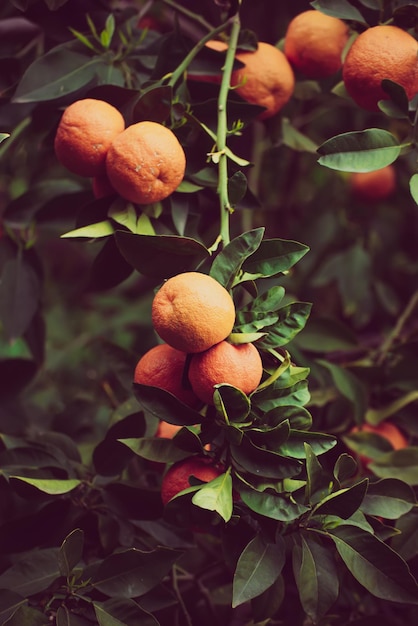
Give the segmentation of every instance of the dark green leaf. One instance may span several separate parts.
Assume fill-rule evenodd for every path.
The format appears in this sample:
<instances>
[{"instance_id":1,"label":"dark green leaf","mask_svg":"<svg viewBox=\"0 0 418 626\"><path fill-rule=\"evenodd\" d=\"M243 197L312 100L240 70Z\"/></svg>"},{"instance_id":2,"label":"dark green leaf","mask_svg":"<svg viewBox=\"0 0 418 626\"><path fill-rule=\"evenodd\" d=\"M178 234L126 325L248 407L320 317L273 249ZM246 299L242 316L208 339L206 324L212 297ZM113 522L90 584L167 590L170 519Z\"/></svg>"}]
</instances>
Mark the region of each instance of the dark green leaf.
<instances>
[{"instance_id":1,"label":"dark green leaf","mask_svg":"<svg viewBox=\"0 0 418 626\"><path fill-rule=\"evenodd\" d=\"M197 266L209 256L208 250L200 243L194 239L170 235L145 235L135 234L125 231L115 231L116 242L120 251L128 263L141 274L161 279L170 277L188 271L195 270Z\"/></svg>"},{"instance_id":2,"label":"dark green leaf","mask_svg":"<svg viewBox=\"0 0 418 626\"><path fill-rule=\"evenodd\" d=\"M148 460L165 463L173 463L186 457L191 452L187 451L187 452L177 447L173 441L165 438L157 437L159 438L134 438L121 439L119 440L137 455Z\"/></svg>"},{"instance_id":3,"label":"dark green leaf","mask_svg":"<svg viewBox=\"0 0 418 626\"><path fill-rule=\"evenodd\" d=\"M339 583L335 560L333 552L323 544L314 536L305 533L300 536L301 546L295 545L293 552L293 568L302 606L315 624L320 620L337 599L339 591Z\"/></svg>"},{"instance_id":4,"label":"dark green leaf","mask_svg":"<svg viewBox=\"0 0 418 626\"><path fill-rule=\"evenodd\" d=\"M308 384L306 380L301 380L289 387L281 388L278 386L276 387L274 383L268 387L256 392L252 396L252 405L263 412L268 412L278 407L299 406L305 405L309 401L310 397L308 388Z\"/></svg>"},{"instance_id":5,"label":"dark green leaf","mask_svg":"<svg viewBox=\"0 0 418 626\"><path fill-rule=\"evenodd\" d=\"M172 98L172 88L167 85L161 86L152 87L144 91L134 106L132 115L134 123L145 120L160 123L164 123L170 114Z\"/></svg>"},{"instance_id":6,"label":"dark green leaf","mask_svg":"<svg viewBox=\"0 0 418 626\"><path fill-rule=\"evenodd\" d=\"M4 623L4 626L48 626L50 622L47 616L42 612L34 608L29 606L23 605Z\"/></svg>"},{"instance_id":7,"label":"dark green leaf","mask_svg":"<svg viewBox=\"0 0 418 626\"><path fill-rule=\"evenodd\" d=\"M387 601L397 602L418 605L418 588L417 584L404 560L386 544L371 534L359 528L352 526L341 525L326 534L333 540L342 559L357 581L362 585L372 594Z\"/></svg>"},{"instance_id":8,"label":"dark green leaf","mask_svg":"<svg viewBox=\"0 0 418 626\"><path fill-rule=\"evenodd\" d=\"M314 0L310 3L311 6L325 14L345 20L350 20L366 24L367 22L360 12L347 0Z\"/></svg>"},{"instance_id":9,"label":"dark green leaf","mask_svg":"<svg viewBox=\"0 0 418 626\"><path fill-rule=\"evenodd\" d=\"M322 156L317 160L320 164L332 169L349 172L366 172L380 169L394 162L398 157L401 151L401 146L397 138L385 129L371 128L361 131L347 132L329 139L318 148L318 153Z\"/></svg>"},{"instance_id":10,"label":"dark green leaf","mask_svg":"<svg viewBox=\"0 0 418 626\"><path fill-rule=\"evenodd\" d=\"M295 343L304 350L317 353L325 353L340 350L348 350L356 348L358 344L355 334L339 320L331 318L310 318L302 332L295 338Z\"/></svg>"},{"instance_id":11,"label":"dark green leaf","mask_svg":"<svg viewBox=\"0 0 418 626\"><path fill-rule=\"evenodd\" d=\"M144 409L159 419L173 424L182 425L194 425L202 422L202 415L198 412L185 405L169 392L158 388L134 383L133 387L135 396Z\"/></svg>"},{"instance_id":12,"label":"dark green leaf","mask_svg":"<svg viewBox=\"0 0 418 626\"><path fill-rule=\"evenodd\" d=\"M119 441L121 439L143 437L146 428L144 416L142 412L137 412L133 413L129 412L128 416L123 416L111 425L104 439L97 444L93 452L93 460L96 470L101 474L107 476L120 474L128 463L133 454L130 450Z\"/></svg>"},{"instance_id":13,"label":"dark green leaf","mask_svg":"<svg viewBox=\"0 0 418 626\"><path fill-rule=\"evenodd\" d=\"M238 169L228 180L228 195L231 206L234 208L239 204L244 197L247 191L247 179L245 175Z\"/></svg>"},{"instance_id":14,"label":"dark green leaf","mask_svg":"<svg viewBox=\"0 0 418 626\"><path fill-rule=\"evenodd\" d=\"M410 485L418 485L418 446L410 446L410 447L381 454L369 465L369 469L377 476L384 478L396 478Z\"/></svg>"},{"instance_id":15,"label":"dark green leaf","mask_svg":"<svg viewBox=\"0 0 418 626\"><path fill-rule=\"evenodd\" d=\"M240 495L244 503L253 511L262 516L282 522L286 523L290 523L299 518L310 509L308 507L298 503L291 499L280 494L269 492L262 492L251 489L240 489Z\"/></svg>"},{"instance_id":16,"label":"dark green leaf","mask_svg":"<svg viewBox=\"0 0 418 626\"><path fill-rule=\"evenodd\" d=\"M134 548L125 551L112 554L101 563L93 577L92 584L103 593L111 597L120 598L131 598L142 595L154 587L164 578L180 555L177 551L162 547L158 547L150 552L144 552Z\"/></svg>"},{"instance_id":17,"label":"dark green leaf","mask_svg":"<svg viewBox=\"0 0 418 626\"><path fill-rule=\"evenodd\" d=\"M358 377L348 370L333 363L321 359L317 362L324 367L330 372L333 381L336 387L341 394L350 401L353 406L355 417L357 421L361 420L365 414L367 406L367 399L365 387Z\"/></svg>"},{"instance_id":18,"label":"dark green leaf","mask_svg":"<svg viewBox=\"0 0 418 626\"><path fill-rule=\"evenodd\" d=\"M158 626L159 622L149 613L139 607L137 603L130 599L125 599L113 598L101 603L96 601L93 604L99 626Z\"/></svg>"},{"instance_id":19,"label":"dark green leaf","mask_svg":"<svg viewBox=\"0 0 418 626\"><path fill-rule=\"evenodd\" d=\"M271 326L265 327L263 330L268 333L265 337L261 338L259 342L260 347L267 348L276 348L287 344L303 329L309 317L312 306L310 303L300 302L293 302L278 310L278 321Z\"/></svg>"},{"instance_id":20,"label":"dark green leaf","mask_svg":"<svg viewBox=\"0 0 418 626\"><path fill-rule=\"evenodd\" d=\"M8 620L19 608L21 606L26 603L26 599L20 595L11 590L1 589L0 592L0 623L2 624Z\"/></svg>"},{"instance_id":21,"label":"dark green leaf","mask_svg":"<svg viewBox=\"0 0 418 626\"><path fill-rule=\"evenodd\" d=\"M82 557L84 544L84 532L78 528L74 530L65 538L60 547L58 555L58 563L61 574L65 576L69 576L75 567L80 561Z\"/></svg>"},{"instance_id":22,"label":"dark green leaf","mask_svg":"<svg viewBox=\"0 0 418 626\"><path fill-rule=\"evenodd\" d=\"M40 281L38 276L32 266L21 257L9 260L4 266L1 276L0 287L0 320L9 339L14 339L21 336L28 328L34 316L39 305L40 293Z\"/></svg>"},{"instance_id":23,"label":"dark green leaf","mask_svg":"<svg viewBox=\"0 0 418 626\"><path fill-rule=\"evenodd\" d=\"M239 558L234 575L233 584L233 590L232 607L238 606L258 596L273 584L280 574L285 561L285 548L284 541L281 537L279 542L275 544L267 543L260 535L256 535L245 548Z\"/></svg>"},{"instance_id":24,"label":"dark green leaf","mask_svg":"<svg viewBox=\"0 0 418 626\"><path fill-rule=\"evenodd\" d=\"M21 559L16 562L0 575L0 589L5 589L12 590L24 597L30 596L41 592L45 590L60 576L60 572L58 564L58 548L49 548L36 550L32 552L29 559L26 555Z\"/></svg>"},{"instance_id":25,"label":"dark green leaf","mask_svg":"<svg viewBox=\"0 0 418 626\"><path fill-rule=\"evenodd\" d=\"M316 503L328 496L332 487L332 482L328 471L325 470L316 456L310 445L306 442L305 446L307 481L305 490L306 494L306 500L312 504Z\"/></svg>"},{"instance_id":26,"label":"dark green leaf","mask_svg":"<svg viewBox=\"0 0 418 626\"><path fill-rule=\"evenodd\" d=\"M210 270L210 275L214 278L227 289L231 288L237 275L239 274L243 262L257 250L261 243L264 232L264 228L258 228L242 234L235 238L215 257Z\"/></svg>"},{"instance_id":27,"label":"dark green leaf","mask_svg":"<svg viewBox=\"0 0 418 626\"><path fill-rule=\"evenodd\" d=\"M337 441L335 437L327 434L310 431L304 431L291 429L288 439L279 447L278 451L282 454L296 458L302 459L306 458L306 452L304 444L309 444L314 454L318 456L330 450L336 445Z\"/></svg>"},{"instance_id":28,"label":"dark green leaf","mask_svg":"<svg viewBox=\"0 0 418 626\"><path fill-rule=\"evenodd\" d=\"M231 446L231 450L232 458L238 466L238 468L255 475L267 478L274 478L278 479L285 478L297 475L301 470L301 462L258 447L253 444L248 437L244 436L241 446Z\"/></svg>"},{"instance_id":29,"label":"dark green leaf","mask_svg":"<svg viewBox=\"0 0 418 626\"><path fill-rule=\"evenodd\" d=\"M395 526L400 533L393 537L391 543L391 547L397 551L400 555L400 556L406 560L414 559L418 554L418 507L414 507L410 512L402 516L396 521Z\"/></svg>"},{"instance_id":30,"label":"dark green leaf","mask_svg":"<svg viewBox=\"0 0 418 626\"><path fill-rule=\"evenodd\" d=\"M218 386L215 386L214 397L214 404L220 414L224 415L225 419L229 421L241 422L245 420L249 414L250 410L250 401L246 394L237 388L226 384L222 384Z\"/></svg>"},{"instance_id":31,"label":"dark green leaf","mask_svg":"<svg viewBox=\"0 0 418 626\"><path fill-rule=\"evenodd\" d=\"M242 269L244 273L241 280L248 280L252 278L265 278L274 276L288 270L304 256L308 252L309 248L305 245L295 241L279 239L265 239L261 243L257 250L243 263Z\"/></svg>"},{"instance_id":32,"label":"dark green leaf","mask_svg":"<svg viewBox=\"0 0 418 626\"><path fill-rule=\"evenodd\" d=\"M341 489L325 497L316 507L314 511L314 515L333 515L345 519L350 517L360 508L368 486L368 480L367 478L354 485L348 488Z\"/></svg>"}]
</instances>

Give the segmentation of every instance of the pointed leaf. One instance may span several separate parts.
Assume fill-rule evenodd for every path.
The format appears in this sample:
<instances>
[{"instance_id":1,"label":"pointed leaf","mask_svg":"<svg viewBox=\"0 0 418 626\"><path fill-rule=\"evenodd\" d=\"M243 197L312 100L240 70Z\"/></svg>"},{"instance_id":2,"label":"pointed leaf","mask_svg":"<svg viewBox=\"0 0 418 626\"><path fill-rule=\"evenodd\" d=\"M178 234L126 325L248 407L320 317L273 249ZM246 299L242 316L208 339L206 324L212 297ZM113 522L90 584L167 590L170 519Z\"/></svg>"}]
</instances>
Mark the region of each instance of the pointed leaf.
<instances>
[{"instance_id":1,"label":"pointed leaf","mask_svg":"<svg viewBox=\"0 0 418 626\"><path fill-rule=\"evenodd\" d=\"M231 241L215 258L211 267L210 274L215 279L227 289L230 289L236 277L241 269L243 262L257 250L261 243L265 228L258 228L247 232L243 233Z\"/></svg>"},{"instance_id":2,"label":"pointed leaf","mask_svg":"<svg viewBox=\"0 0 418 626\"><path fill-rule=\"evenodd\" d=\"M395 478L387 478L370 483L365 496L361 505L361 510L366 514L378 516L388 519L397 519L401 516L407 513L416 506L417 500L413 489L405 483Z\"/></svg>"},{"instance_id":3,"label":"pointed leaf","mask_svg":"<svg viewBox=\"0 0 418 626\"><path fill-rule=\"evenodd\" d=\"M208 483L201 486L199 490L192 498L192 503L204 509L216 512L227 522L231 519L233 507L232 494L232 479L229 471L219 476Z\"/></svg>"},{"instance_id":4,"label":"pointed leaf","mask_svg":"<svg viewBox=\"0 0 418 626\"><path fill-rule=\"evenodd\" d=\"M42 492L51 495L62 495L70 492L80 485L81 481L77 479L40 479L18 476L10 476L10 481L16 480L30 485Z\"/></svg>"},{"instance_id":5,"label":"pointed leaf","mask_svg":"<svg viewBox=\"0 0 418 626\"><path fill-rule=\"evenodd\" d=\"M352 526L341 525L326 534L334 541L338 552L346 565L358 582L362 585L372 594L387 601L418 605L418 586L406 563L398 554L382 541L375 536L359 528Z\"/></svg>"},{"instance_id":6,"label":"pointed leaf","mask_svg":"<svg viewBox=\"0 0 418 626\"><path fill-rule=\"evenodd\" d=\"M20 256L9 260L4 264L0 282L0 320L9 339L14 339L21 336L28 328L34 316L39 305L40 293L40 281L38 276L33 267Z\"/></svg>"},{"instance_id":7,"label":"pointed leaf","mask_svg":"<svg viewBox=\"0 0 418 626\"><path fill-rule=\"evenodd\" d=\"M61 573L65 576L69 576L75 567L80 561L82 557L84 544L84 532L80 529L75 529L65 538L60 547L58 555L58 562Z\"/></svg>"},{"instance_id":8,"label":"pointed leaf","mask_svg":"<svg viewBox=\"0 0 418 626\"><path fill-rule=\"evenodd\" d=\"M309 248L305 245L295 241L278 239L264 239L256 251L244 262L242 267L244 274L241 280L248 280L252 278L265 278L274 276L288 270L304 256L308 252Z\"/></svg>"},{"instance_id":9,"label":"pointed leaf","mask_svg":"<svg viewBox=\"0 0 418 626\"><path fill-rule=\"evenodd\" d=\"M271 586L279 577L285 561L285 547L283 537L277 544L267 543L260 535L256 535L247 545L239 558L235 572L233 582L233 590L232 607L234 608L258 596Z\"/></svg>"},{"instance_id":10,"label":"pointed leaf","mask_svg":"<svg viewBox=\"0 0 418 626\"><path fill-rule=\"evenodd\" d=\"M314 511L314 515L334 515L344 519L351 517L360 507L367 490L368 480L366 477L365 479L354 485L348 488L341 489L325 497L316 507Z\"/></svg>"},{"instance_id":11,"label":"pointed leaf","mask_svg":"<svg viewBox=\"0 0 418 626\"><path fill-rule=\"evenodd\" d=\"M309 507L303 505L296 502L292 499L276 493L268 492L262 492L251 489L240 489L240 495L244 503L253 511L265 517L286 523L290 523L301 517L304 514L309 511Z\"/></svg>"},{"instance_id":12,"label":"pointed leaf","mask_svg":"<svg viewBox=\"0 0 418 626\"><path fill-rule=\"evenodd\" d=\"M137 603L130 599L125 599L113 598L101 603L97 602L93 602L94 609L99 626L158 626L159 622L149 613L143 610Z\"/></svg>"},{"instance_id":13,"label":"pointed leaf","mask_svg":"<svg viewBox=\"0 0 418 626\"><path fill-rule=\"evenodd\" d=\"M33 551L29 560L26 555L3 572L0 576L0 589L9 589L19 594L23 597L27 597L41 592L45 590L60 576L60 572L58 564L58 548L48 548Z\"/></svg>"},{"instance_id":14,"label":"pointed leaf","mask_svg":"<svg viewBox=\"0 0 418 626\"><path fill-rule=\"evenodd\" d=\"M338 135L326 141L318 149L318 153L322 156L317 160L320 164L332 169L349 172L367 172L380 169L394 162L398 157L401 151L401 146L397 138L386 130L373 128L361 131L349 132Z\"/></svg>"},{"instance_id":15,"label":"pointed leaf","mask_svg":"<svg viewBox=\"0 0 418 626\"><path fill-rule=\"evenodd\" d=\"M179 401L174 395L164 390L155 387L134 383L133 387L135 396L138 401L144 409L159 419L173 424L182 425L193 425L201 423L203 415Z\"/></svg>"}]
</instances>

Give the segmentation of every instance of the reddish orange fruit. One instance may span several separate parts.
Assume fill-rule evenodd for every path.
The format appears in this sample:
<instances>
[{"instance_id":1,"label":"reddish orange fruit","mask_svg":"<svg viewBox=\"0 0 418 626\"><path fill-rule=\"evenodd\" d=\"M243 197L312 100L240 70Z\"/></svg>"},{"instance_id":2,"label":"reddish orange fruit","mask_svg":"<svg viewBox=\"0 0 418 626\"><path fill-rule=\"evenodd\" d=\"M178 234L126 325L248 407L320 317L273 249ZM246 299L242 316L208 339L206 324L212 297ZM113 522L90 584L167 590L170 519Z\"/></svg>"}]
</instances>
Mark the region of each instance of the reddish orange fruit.
<instances>
[{"instance_id":1,"label":"reddish orange fruit","mask_svg":"<svg viewBox=\"0 0 418 626\"><path fill-rule=\"evenodd\" d=\"M184 151L175 134L168 128L159 123L148 121L143 121L130 126L117 136L111 144L106 157L106 172L112 186L123 198L134 203L145 204L158 202L166 198L177 189L184 177L186 164L186 159Z\"/></svg>"},{"instance_id":2,"label":"reddish orange fruit","mask_svg":"<svg viewBox=\"0 0 418 626\"><path fill-rule=\"evenodd\" d=\"M310 78L324 78L335 74L342 66L342 54L349 37L349 31L347 25L340 19L326 15L317 10L307 10L297 15L290 21L285 35L284 52L292 67Z\"/></svg>"},{"instance_id":3,"label":"reddish orange fruit","mask_svg":"<svg viewBox=\"0 0 418 626\"><path fill-rule=\"evenodd\" d=\"M222 470L214 465L212 460L206 457L194 456L177 462L168 469L163 478L161 488L161 500L165 506L172 498L185 489L191 487L190 478L192 476L204 482L210 482L222 474Z\"/></svg>"},{"instance_id":4,"label":"reddish orange fruit","mask_svg":"<svg viewBox=\"0 0 418 626\"><path fill-rule=\"evenodd\" d=\"M344 61L342 76L347 92L360 107L370 111L379 111L378 102L389 98L388 94L382 89L381 83L383 79L388 79L399 84L404 88L409 101L418 93L418 42L412 35L400 28L392 25L379 25L368 29L360 34L353 43Z\"/></svg>"},{"instance_id":5,"label":"reddish orange fruit","mask_svg":"<svg viewBox=\"0 0 418 626\"><path fill-rule=\"evenodd\" d=\"M183 426L172 424L168 422L161 420L158 425L155 435L155 437L172 439Z\"/></svg>"},{"instance_id":6,"label":"reddish orange fruit","mask_svg":"<svg viewBox=\"0 0 418 626\"><path fill-rule=\"evenodd\" d=\"M351 429L350 433L363 432L367 432L379 435L389 442L394 450L402 449L408 446L408 442L406 438L396 425L389 421L384 421L375 426L366 423L360 426L356 426ZM363 455L359 455L359 459L363 466L366 467L373 460Z\"/></svg>"},{"instance_id":7,"label":"reddish orange fruit","mask_svg":"<svg viewBox=\"0 0 418 626\"><path fill-rule=\"evenodd\" d=\"M359 199L371 202L381 201L390 197L396 189L396 172L392 164L385 167L371 172L360 172L352 173L349 178L349 185L354 196Z\"/></svg>"},{"instance_id":8,"label":"reddish orange fruit","mask_svg":"<svg viewBox=\"0 0 418 626\"><path fill-rule=\"evenodd\" d=\"M54 141L54 147L57 158L69 171L84 177L93 177L104 173L106 156L111 143L125 128L124 118L116 108L105 101L87 98L75 102L68 106L62 116L57 129Z\"/></svg>"},{"instance_id":9,"label":"reddish orange fruit","mask_svg":"<svg viewBox=\"0 0 418 626\"><path fill-rule=\"evenodd\" d=\"M206 404L213 404L214 385L224 383L235 386L247 394L255 390L261 381L263 370L261 357L256 347L251 343L236 345L223 341L205 351L195 355L191 358L188 376L194 393Z\"/></svg>"},{"instance_id":10,"label":"reddish orange fruit","mask_svg":"<svg viewBox=\"0 0 418 626\"><path fill-rule=\"evenodd\" d=\"M186 354L166 344L161 344L152 348L139 359L134 372L134 382L140 384L157 387L171 393L182 402L187 405L194 408L200 405L200 401L186 384L187 378L185 374Z\"/></svg>"},{"instance_id":11,"label":"reddish orange fruit","mask_svg":"<svg viewBox=\"0 0 418 626\"><path fill-rule=\"evenodd\" d=\"M227 290L219 283L208 275L197 272L186 272L169 278L155 295L152 305L152 322L155 330L163 340L173 347L184 352L193 353L200 352L223 340L231 333L235 319L235 307L232 298Z\"/></svg>"},{"instance_id":12,"label":"reddish orange fruit","mask_svg":"<svg viewBox=\"0 0 418 626\"><path fill-rule=\"evenodd\" d=\"M290 99L293 94L295 83L294 73L284 53L276 47L266 42L259 42L256 51L237 51L236 58L245 64L244 68L234 71L231 77L231 85L240 96L249 103L265 107L266 110L259 115L259 119L268 119L280 111ZM227 44L221 41L211 40L206 45L214 50L223 51L227 49ZM221 78L196 76L195 78L209 82L219 82Z\"/></svg>"}]
</instances>

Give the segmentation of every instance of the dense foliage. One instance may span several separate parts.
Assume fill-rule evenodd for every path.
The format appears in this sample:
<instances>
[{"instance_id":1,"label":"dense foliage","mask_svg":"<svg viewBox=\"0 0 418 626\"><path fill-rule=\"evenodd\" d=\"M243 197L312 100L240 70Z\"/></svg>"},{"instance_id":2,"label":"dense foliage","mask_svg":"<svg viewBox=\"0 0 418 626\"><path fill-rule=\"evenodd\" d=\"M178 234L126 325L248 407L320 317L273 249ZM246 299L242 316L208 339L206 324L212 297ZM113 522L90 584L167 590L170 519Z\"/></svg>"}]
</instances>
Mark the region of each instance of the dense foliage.
<instances>
[{"instance_id":1,"label":"dense foliage","mask_svg":"<svg viewBox=\"0 0 418 626\"><path fill-rule=\"evenodd\" d=\"M287 25L294 15L313 8L345 20L353 37L367 27L389 21L417 36L418 7L408 0L224 1L6 0L0 8L0 192L0 623L12 626L229 625L395 625L415 623L418 617L418 421L418 325L418 242L417 98L409 103L401 86L387 81L388 98L376 114L360 110L345 93L340 74L316 82L297 74L294 96L279 114L260 122L259 109L228 88L236 47L251 50L262 40L282 47ZM132 384L137 359L158 342L150 317L152 297L164 280L187 270L208 273L232 293L237 311L231 342L255 342L265 367L261 385L250 397L228 384L217 387L214 406L194 411L163 390ZM186 177L172 196L152 205L133 205L115 194L95 199L91 180L70 174L57 160L52 144L64 107L84 97L103 99L119 108L128 124L150 119L171 128L186 151ZM225 472L209 484L197 483L163 508L159 491L165 463L203 454L223 464ZM350 172L380 169L390 163L396 168L397 189L389 199L373 203L356 198L350 190ZM351 430L366 423L375 427L388 420L400 428L409 444L398 451L375 432ZM183 426L172 440L154 438L159 419ZM204 43L220 34L231 37L228 53L205 49ZM202 81L198 77L223 73L222 83Z\"/></svg>"}]
</instances>

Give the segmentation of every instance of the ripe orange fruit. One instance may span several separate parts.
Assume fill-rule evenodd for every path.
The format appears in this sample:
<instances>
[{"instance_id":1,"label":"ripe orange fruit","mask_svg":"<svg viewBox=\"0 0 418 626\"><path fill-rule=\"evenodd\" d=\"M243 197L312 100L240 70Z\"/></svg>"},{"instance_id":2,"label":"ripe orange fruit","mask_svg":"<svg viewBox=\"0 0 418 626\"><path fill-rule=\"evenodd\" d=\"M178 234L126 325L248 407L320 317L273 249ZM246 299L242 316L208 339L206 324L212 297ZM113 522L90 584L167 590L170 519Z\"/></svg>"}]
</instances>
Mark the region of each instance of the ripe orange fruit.
<instances>
[{"instance_id":1,"label":"ripe orange fruit","mask_svg":"<svg viewBox=\"0 0 418 626\"><path fill-rule=\"evenodd\" d=\"M231 85L240 96L249 103L267 108L258 117L262 120L271 117L281 110L290 99L294 90L295 80L293 71L283 52L271 44L264 42L259 42L256 51L238 51L235 57L245 64L244 68L233 71L231 78ZM217 40L211 40L205 45L221 52L227 48L227 44Z\"/></svg>"},{"instance_id":2,"label":"ripe orange fruit","mask_svg":"<svg viewBox=\"0 0 418 626\"><path fill-rule=\"evenodd\" d=\"M183 426L172 424L163 420L160 420L154 437L161 438L165 438L172 439L175 435Z\"/></svg>"},{"instance_id":3,"label":"ripe orange fruit","mask_svg":"<svg viewBox=\"0 0 418 626\"><path fill-rule=\"evenodd\" d=\"M235 319L235 306L232 298L227 290L213 278L208 275L197 272L186 272L169 278L155 295L152 305L152 322L155 330L162 339L174 348L189 353L200 352L223 340L231 333Z\"/></svg>"},{"instance_id":4,"label":"ripe orange fruit","mask_svg":"<svg viewBox=\"0 0 418 626\"><path fill-rule=\"evenodd\" d=\"M381 86L382 79L388 79L399 84L404 88L409 101L418 93L418 42L412 35L398 27L390 25L379 25L370 28L359 35L351 46L344 62L342 76L347 92L360 107L370 111L379 111L378 101L390 98Z\"/></svg>"},{"instance_id":5,"label":"ripe orange fruit","mask_svg":"<svg viewBox=\"0 0 418 626\"><path fill-rule=\"evenodd\" d=\"M75 102L68 106L62 116L57 129L54 141L55 154L60 162L70 171L83 177L93 177L104 172L106 155L110 145L114 138L121 133L125 128L124 118L116 108L105 101L87 98Z\"/></svg>"},{"instance_id":6,"label":"ripe orange fruit","mask_svg":"<svg viewBox=\"0 0 418 626\"><path fill-rule=\"evenodd\" d=\"M222 341L204 352L194 355L191 359L188 375L194 393L206 404L213 404L214 384L226 383L235 386L247 394L255 390L261 381L263 369L261 358L257 348L251 343L235 345Z\"/></svg>"},{"instance_id":7,"label":"ripe orange fruit","mask_svg":"<svg viewBox=\"0 0 418 626\"><path fill-rule=\"evenodd\" d=\"M351 191L356 198L370 202L383 200L389 197L396 190L396 174L395 169L391 164L385 167L371 172L360 172L352 173L349 178L349 183Z\"/></svg>"},{"instance_id":8,"label":"ripe orange fruit","mask_svg":"<svg viewBox=\"0 0 418 626\"><path fill-rule=\"evenodd\" d=\"M132 124L115 138L109 148L106 159L106 171L111 184L122 197L131 202L142 204L147 204L161 201L177 189L184 176L186 164L186 159L184 151L175 134L168 128L159 123L148 121Z\"/></svg>"},{"instance_id":9,"label":"ripe orange fruit","mask_svg":"<svg viewBox=\"0 0 418 626\"><path fill-rule=\"evenodd\" d=\"M192 456L177 462L168 469L163 478L161 488L161 496L163 504L166 505L175 495L191 486L189 479L193 476L204 482L210 482L222 474L222 470L214 465L212 460L208 458L197 456Z\"/></svg>"},{"instance_id":10,"label":"ripe orange fruit","mask_svg":"<svg viewBox=\"0 0 418 626\"><path fill-rule=\"evenodd\" d=\"M384 421L375 426L366 423L361 426L354 426L349 433L364 432L370 432L379 435L387 440L391 445L394 450L402 449L408 446L408 442L406 438L396 425L388 421ZM359 455L360 462L366 467L373 460L363 455Z\"/></svg>"},{"instance_id":11,"label":"ripe orange fruit","mask_svg":"<svg viewBox=\"0 0 418 626\"><path fill-rule=\"evenodd\" d=\"M157 387L171 393L182 402L187 405L194 408L200 405L200 402L191 389L186 386L187 379L185 375L186 354L166 344L160 344L147 351L139 360L135 368L134 375L134 382L140 384Z\"/></svg>"},{"instance_id":12,"label":"ripe orange fruit","mask_svg":"<svg viewBox=\"0 0 418 626\"><path fill-rule=\"evenodd\" d=\"M349 37L348 26L340 19L326 15L317 10L308 10L299 14L290 21L285 35L284 52L292 67L310 78L324 78L334 74L342 67L342 54Z\"/></svg>"}]
</instances>

